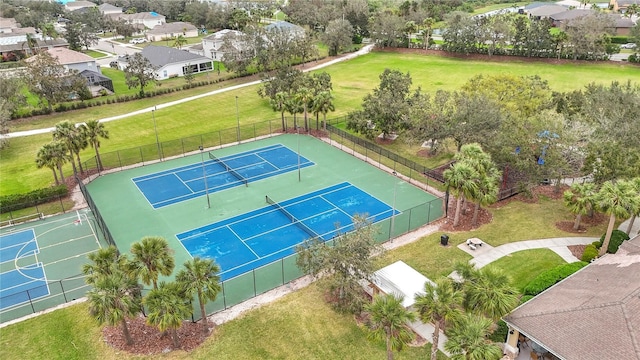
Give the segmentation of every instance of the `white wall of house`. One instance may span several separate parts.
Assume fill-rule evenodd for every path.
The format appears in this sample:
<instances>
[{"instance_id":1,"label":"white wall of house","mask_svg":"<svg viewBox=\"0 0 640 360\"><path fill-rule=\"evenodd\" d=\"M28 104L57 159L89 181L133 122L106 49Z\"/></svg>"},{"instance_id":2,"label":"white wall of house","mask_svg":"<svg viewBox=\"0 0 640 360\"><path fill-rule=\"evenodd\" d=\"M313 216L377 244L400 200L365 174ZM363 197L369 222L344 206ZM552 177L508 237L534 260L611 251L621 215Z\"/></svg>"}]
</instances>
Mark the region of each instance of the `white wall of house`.
<instances>
[{"instance_id":1,"label":"white wall of house","mask_svg":"<svg viewBox=\"0 0 640 360\"><path fill-rule=\"evenodd\" d=\"M171 33L167 33L157 34L147 32L146 36L148 40L153 42L156 41L160 41L168 39L172 39L180 35L184 36L185 38L194 37L198 37L198 32L196 28L195 30L187 31L186 32L180 31Z\"/></svg>"},{"instance_id":2,"label":"white wall of house","mask_svg":"<svg viewBox=\"0 0 640 360\"><path fill-rule=\"evenodd\" d=\"M213 70L213 66L211 62L200 61L198 62L188 62L169 64L161 68L156 71L155 76L157 80L162 80L174 77L180 77L184 76L183 68L188 65L198 65L198 71L193 71L196 73L211 71Z\"/></svg>"},{"instance_id":3,"label":"white wall of house","mask_svg":"<svg viewBox=\"0 0 640 360\"><path fill-rule=\"evenodd\" d=\"M90 61L92 62L88 62L69 64L65 64L63 65L65 69L70 70L76 70L79 72L81 72L85 70L90 70L98 73L102 73L100 68L96 63L95 61Z\"/></svg>"}]
</instances>

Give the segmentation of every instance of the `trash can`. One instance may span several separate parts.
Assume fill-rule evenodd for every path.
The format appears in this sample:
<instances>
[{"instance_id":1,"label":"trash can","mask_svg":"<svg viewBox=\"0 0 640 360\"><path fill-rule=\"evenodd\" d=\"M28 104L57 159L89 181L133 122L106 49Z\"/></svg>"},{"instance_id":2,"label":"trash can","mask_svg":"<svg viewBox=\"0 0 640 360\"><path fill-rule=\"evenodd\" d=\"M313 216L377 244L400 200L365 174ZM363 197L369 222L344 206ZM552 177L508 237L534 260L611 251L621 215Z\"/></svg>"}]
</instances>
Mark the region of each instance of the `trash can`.
<instances>
[{"instance_id":1,"label":"trash can","mask_svg":"<svg viewBox=\"0 0 640 360\"><path fill-rule=\"evenodd\" d=\"M441 236L441 245L446 246L448 245L449 236L445 234L444 234L442 235Z\"/></svg>"}]
</instances>

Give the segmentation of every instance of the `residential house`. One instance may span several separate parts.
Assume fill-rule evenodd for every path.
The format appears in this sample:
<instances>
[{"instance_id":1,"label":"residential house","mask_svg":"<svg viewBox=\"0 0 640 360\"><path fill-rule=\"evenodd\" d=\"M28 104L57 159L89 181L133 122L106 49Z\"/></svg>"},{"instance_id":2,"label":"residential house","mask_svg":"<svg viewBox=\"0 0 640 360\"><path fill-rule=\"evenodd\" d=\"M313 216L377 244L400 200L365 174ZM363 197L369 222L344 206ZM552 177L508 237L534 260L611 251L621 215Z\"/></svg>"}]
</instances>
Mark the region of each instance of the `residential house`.
<instances>
[{"instance_id":1,"label":"residential house","mask_svg":"<svg viewBox=\"0 0 640 360\"><path fill-rule=\"evenodd\" d=\"M116 14L122 14L122 8L118 7L117 7L108 3L104 3L100 5L99 4L98 8L101 14L105 15Z\"/></svg>"},{"instance_id":2,"label":"residential house","mask_svg":"<svg viewBox=\"0 0 640 360\"><path fill-rule=\"evenodd\" d=\"M72 2L67 2L65 5L65 9L68 11L74 11L79 10L84 8L88 8L97 7L96 3L95 3L88 1L74 1Z\"/></svg>"},{"instance_id":3,"label":"residential house","mask_svg":"<svg viewBox=\"0 0 640 360\"><path fill-rule=\"evenodd\" d=\"M280 31L288 35L290 39L299 38L304 37L306 31L301 27L297 25L290 23L286 21L277 21L266 26L265 29L267 32L272 31Z\"/></svg>"},{"instance_id":4,"label":"residential house","mask_svg":"<svg viewBox=\"0 0 640 360\"><path fill-rule=\"evenodd\" d=\"M236 30L225 29L209 35L202 39L202 55L210 58L216 61L224 61L224 55L230 53L235 53L242 50L244 33Z\"/></svg>"},{"instance_id":5,"label":"residential house","mask_svg":"<svg viewBox=\"0 0 640 360\"><path fill-rule=\"evenodd\" d=\"M211 59L182 50L163 46L150 45L144 48L141 52L142 56L149 60L152 65L156 68L155 75L156 80L162 80L174 77L182 77L188 72L191 67L191 73L198 73L212 71L213 67ZM120 68L126 68L127 65L126 58L121 58L118 60Z\"/></svg>"},{"instance_id":6,"label":"residential house","mask_svg":"<svg viewBox=\"0 0 640 360\"><path fill-rule=\"evenodd\" d=\"M518 339L526 341L520 344L521 350L526 346L536 352L554 356L559 359L572 360L592 360L613 359L640 360L640 235L623 243L616 254L607 254L515 309L503 319L509 328L504 352L513 358L518 351Z\"/></svg>"},{"instance_id":7,"label":"residential house","mask_svg":"<svg viewBox=\"0 0 640 360\"><path fill-rule=\"evenodd\" d=\"M547 5L538 6L531 8L525 8L525 13L529 15L531 18L538 19L548 18L553 15L564 12L568 10L568 8L563 6L551 4L545 4Z\"/></svg>"},{"instance_id":8,"label":"residential house","mask_svg":"<svg viewBox=\"0 0 640 360\"><path fill-rule=\"evenodd\" d=\"M554 26L559 27L563 24L579 18L587 16L596 14L596 11L589 9L572 9L562 12L558 13L548 16L553 22Z\"/></svg>"},{"instance_id":9,"label":"residential house","mask_svg":"<svg viewBox=\"0 0 640 360\"><path fill-rule=\"evenodd\" d=\"M629 36L632 28L636 25L631 18L618 14L609 14L614 19L615 25L614 34L620 36Z\"/></svg>"},{"instance_id":10,"label":"residential house","mask_svg":"<svg viewBox=\"0 0 640 360\"><path fill-rule=\"evenodd\" d=\"M166 23L166 17L162 15L155 12L143 12L145 13L123 14L112 14L108 16L116 20L123 20L130 24L139 26L148 29L152 29L159 25Z\"/></svg>"},{"instance_id":11,"label":"residential house","mask_svg":"<svg viewBox=\"0 0 640 360\"><path fill-rule=\"evenodd\" d=\"M13 18L0 18L0 56L6 61L11 61L19 59L25 55L28 56L41 49L46 49L64 46L68 46L66 40L62 39L58 39L44 38L35 28L31 27L22 28ZM28 44L28 37L34 39L35 43Z\"/></svg>"},{"instance_id":12,"label":"residential house","mask_svg":"<svg viewBox=\"0 0 640 360\"><path fill-rule=\"evenodd\" d=\"M14 18L6 18L0 17L0 33L10 33L15 29L20 28L20 26Z\"/></svg>"},{"instance_id":13,"label":"residential house","mask_svg":"<svg viewBox=\"0 0 640 360\"><path fill-rule=\"evenodd\" d=\"M58 47L46 50L52 57L57 59L58 63L64 67L69 72L76 72L87 81L87 85L93 96L99 96L103 90L113 94L114 90L112 80L101 74L101 71L94 58L79 52L62 47ZM35 56L26 60L29 61L37 57Z\"/></svg>"},{"instance_id":14,"label":"residential house","mask_svg":"<svg viewBox=\"0 0 640 360\"><path fill-rule=\"evenodd\" d=\"M636 5L640 6L640 0L610 0L610 7L613 11L625 13L627 8L632 5Z\"/></svg>"},{"instance_id":15,"label":"residential house","mask_svg":"<svg viewBox=\"0 0 640 360\"><path fill-rule=\"evenodd\" d=\"M174 22L172 23L165 23L161 24L146 32L146 36L147 40L152 41L159 41L167 39L172 39L180 35L184 36L185 38L198 37L198 29L193 25L189 23L183 22Z\"/></svg>"}]
</instances>

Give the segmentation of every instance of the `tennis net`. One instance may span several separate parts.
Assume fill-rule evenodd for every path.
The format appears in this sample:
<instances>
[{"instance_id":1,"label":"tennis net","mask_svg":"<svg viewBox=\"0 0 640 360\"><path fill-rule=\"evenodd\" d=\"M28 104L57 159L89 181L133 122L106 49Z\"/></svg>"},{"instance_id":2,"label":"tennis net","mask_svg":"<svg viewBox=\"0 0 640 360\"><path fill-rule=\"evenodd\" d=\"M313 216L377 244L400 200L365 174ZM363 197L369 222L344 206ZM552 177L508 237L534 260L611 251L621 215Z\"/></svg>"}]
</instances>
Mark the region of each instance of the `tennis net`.
<instances>
[{"instance_id":1,"label":"tennis net","mask_svg":"<svg viewBox=\"0 0 640 360\"><path fill-rule=\"evenodd\" d=\"M214 155L210 152L209 153L209 158L220 164L230 173L246 186L248 186L248 181L241 175L231 168L225 163L220 159Z\"/></svg>"},{"instance_id":2,"label":"tennis net","mask_svg":"<svg viewBox=\"0 0 640 360\"><path fill-rule=\"evenodd\" d=\"M295 217L283 207L277 203L267 196L265 196L266 202L273 206L287 217L293 223L308 234L312 238L321 238L320 235L303 223Z\"/></svg>"}]
</instances>

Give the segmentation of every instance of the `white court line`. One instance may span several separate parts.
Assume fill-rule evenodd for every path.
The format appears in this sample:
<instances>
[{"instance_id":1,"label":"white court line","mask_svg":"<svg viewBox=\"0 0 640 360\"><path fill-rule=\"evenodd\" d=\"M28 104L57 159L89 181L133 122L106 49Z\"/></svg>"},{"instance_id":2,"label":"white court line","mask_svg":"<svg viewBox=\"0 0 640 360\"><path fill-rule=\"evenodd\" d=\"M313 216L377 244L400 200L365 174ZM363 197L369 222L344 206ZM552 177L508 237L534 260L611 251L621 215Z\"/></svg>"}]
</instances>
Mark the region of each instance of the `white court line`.
<instances>
[{"instance_id":1,"label":"white court line","mask_svg":"<svg viewBox=\"0 0 640 360\"><path fill-rule=\"evenodd\" d=\"M226 226L242 243L244 245L259 259L261 258L251 247L244 242L243 238L240 237L230 226L226 225Z\"/></svg>"}]
</instances>

